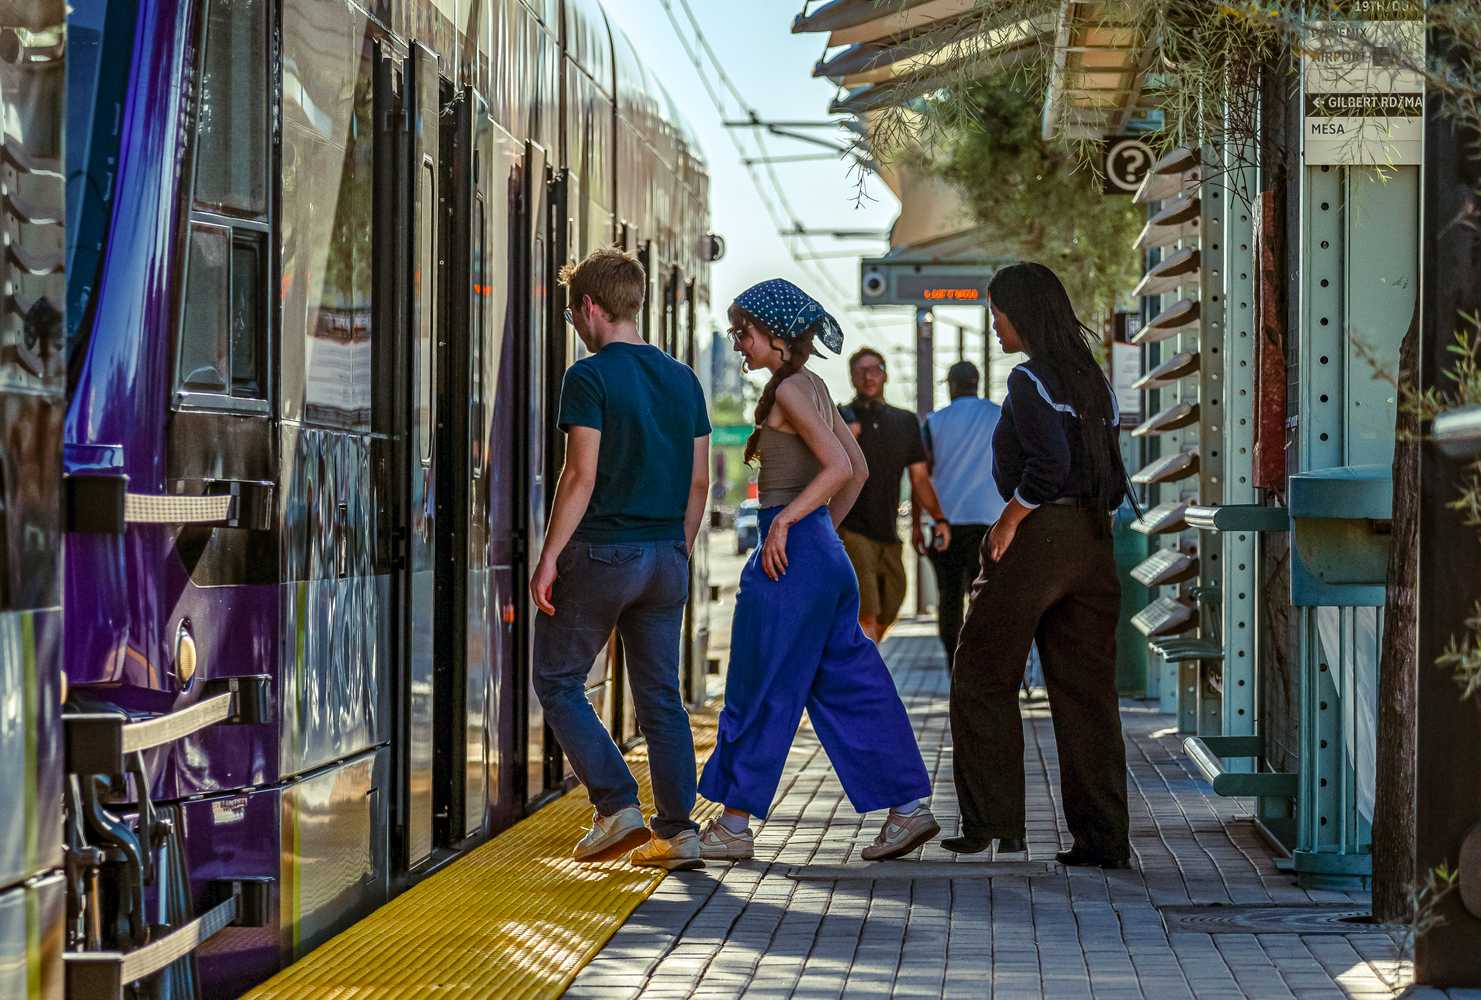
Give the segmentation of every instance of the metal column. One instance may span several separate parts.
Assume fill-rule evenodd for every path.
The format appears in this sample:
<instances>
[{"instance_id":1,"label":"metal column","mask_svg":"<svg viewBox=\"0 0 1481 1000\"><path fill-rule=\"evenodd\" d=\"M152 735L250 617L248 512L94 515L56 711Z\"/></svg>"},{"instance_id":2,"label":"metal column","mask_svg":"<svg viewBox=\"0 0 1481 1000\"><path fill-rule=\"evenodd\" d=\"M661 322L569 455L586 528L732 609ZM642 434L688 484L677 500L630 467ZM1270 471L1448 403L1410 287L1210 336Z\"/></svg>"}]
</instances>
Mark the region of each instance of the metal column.
<instances>
[{"instance_id":1,"label":"metal column","mask_svg":"<svg viewBox=\"0 0 1481 1000\"><path fill-rule=\"evenodd\" d=\"M1200 416L1196 429L1200 461L1198 483L1200 505L1224 504L1224 437L1226 410L1222 358L1225 339L1226 252L1230 193L1222 170L1215 169L1204 176L1201 194L1201 250L1204 262L1200 275L1201 322L1195 347L1200 359L1197 393ZM1217 661L1193 660L1181 664L1180 690L1191 705L1179 706L1184 730L1214 736L1222 732L1223 667ZM1206 588L1222 587L1222 539L1218 533L1194 532L1199 560L1199 585ZM1222 150L1209 146L1203 153L1204 161L1220 165Z\"/></svg>"},{"instance_id":2,"label":"metal column","mask_svg":"<svg viewBox=\"0 0 1481 1000\"><path fill-rule=\"evenodd\" d=\"M934 317L931 308L916 308L915 322L916 368L916 413L921 422L934 408ZM921 615L925 614L928 603L927 560L914 552L913 548L909 551L915 562L916 577L915 598L915 614ZM916 505L912 504L912 514L916 512Z\"/></svg>"},{"instance_id":3,"label":"metal column","mask_svg":"<svg viewBox=\"0 0 1481 1000\"><path fill-rule=\"evenodd\" d=\"M1225 193L1225 221L1222 258L1225 323L1221 366L1214 358L1209 361L1223 373L1223 429L1218 466L1222 471L1222 504L1253 505L1258 499L1253 483L1252 466L1254 430L1255 318L1254 199L1258 190L1253 143L1247 140L1242 148L1231 143L1223 151L1223 185ZM1222 734L1230 736L1253 736L1256 732L1255 626L1257 619L1258 556L1256 531L1234 531L1221 536L1221 573L1223 664ZM1230 770L1253 770L1253 760L1230 761Z\"/></svg>"},{"instance_id":4,"label":"metal column","mask_svg":"<svg viewBox=\"0 0 1481 1000\"><path fill-rule=\"evenodd\" d=\"M1396 406L1392 387L1375 368L1396 367L1398 346L1414 314L1418 277L1419 171L1416 167L1377 168L1324 165L1304 168L1301 196L1302 223L1301 324L1299 347L1299 471L1304 479L1327 476L1333 484L1328 508L1297 511L1294 491L1293 603L1300 608L1301 740L1296 869L1303 885L1346 887L1366 885L1371 871L1371 792L1373 780L1378 647L1381 636L1382 570L1372 579L1353 579L1381 539L1374 522L1355 514L1347 493L1386 476L1392 461Z\"/></svg>"}]
</instances>

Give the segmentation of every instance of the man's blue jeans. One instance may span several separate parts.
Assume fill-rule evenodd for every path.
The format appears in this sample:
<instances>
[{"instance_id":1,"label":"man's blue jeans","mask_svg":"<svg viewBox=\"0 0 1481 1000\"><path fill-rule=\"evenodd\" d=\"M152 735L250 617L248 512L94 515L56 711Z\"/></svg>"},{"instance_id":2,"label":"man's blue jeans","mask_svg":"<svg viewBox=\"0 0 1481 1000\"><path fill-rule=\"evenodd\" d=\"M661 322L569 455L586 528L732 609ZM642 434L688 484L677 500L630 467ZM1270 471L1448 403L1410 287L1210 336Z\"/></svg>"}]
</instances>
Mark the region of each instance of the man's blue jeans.
<instances>
[{"instance_id":1,"label":"man's blue jeans","mask_svg":"<svg viewBox=\"0 0 1481 1000\"><path fill-rule=\"evenodd\" d=\"M692 735L679 684L680 645L683 615L689 588L689 560L683 541L664 541L593 544L573 540L558 556L552 598L555 615L538 614L534 634L534 685L547 721L598 811L605 816L638 803L638 787L620 752L585 695L585 686L595 658L615 627L622 641L637 722L647 742L656 810L652 830L664 839L698 827L690 818L696 795L696 767Z\"/></svg>"}]
</instances>

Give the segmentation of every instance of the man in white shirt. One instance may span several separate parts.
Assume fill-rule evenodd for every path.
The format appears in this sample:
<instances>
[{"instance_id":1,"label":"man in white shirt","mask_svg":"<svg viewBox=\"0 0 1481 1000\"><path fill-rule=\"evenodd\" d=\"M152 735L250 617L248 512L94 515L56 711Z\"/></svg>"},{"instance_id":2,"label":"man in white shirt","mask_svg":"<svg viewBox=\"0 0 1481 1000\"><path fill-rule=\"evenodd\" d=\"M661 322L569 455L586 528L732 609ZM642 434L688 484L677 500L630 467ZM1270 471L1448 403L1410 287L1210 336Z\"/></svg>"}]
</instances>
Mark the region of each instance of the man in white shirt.
<instances>
[{"instance_id":1,"label":"man in white shirt","mask_svg":"<svg viewBox=\"0 0 1481 1000\"><path fill-rule=\"evenodd\" d=\"M1001 411L998 405L978 395L979 371L973 363L961 360L950 367L947 378L950 403L927 416L922 432L931 478L950 528L950 542L943 549L927 548L918 518L912 536L917 551L926 554L932 563L937 582L939 632L950 668L963 620L964 601L980 568L980 547L991 525L997 520L1005 505L992 478L992 439Z\"/></svg>"}]
</instances>

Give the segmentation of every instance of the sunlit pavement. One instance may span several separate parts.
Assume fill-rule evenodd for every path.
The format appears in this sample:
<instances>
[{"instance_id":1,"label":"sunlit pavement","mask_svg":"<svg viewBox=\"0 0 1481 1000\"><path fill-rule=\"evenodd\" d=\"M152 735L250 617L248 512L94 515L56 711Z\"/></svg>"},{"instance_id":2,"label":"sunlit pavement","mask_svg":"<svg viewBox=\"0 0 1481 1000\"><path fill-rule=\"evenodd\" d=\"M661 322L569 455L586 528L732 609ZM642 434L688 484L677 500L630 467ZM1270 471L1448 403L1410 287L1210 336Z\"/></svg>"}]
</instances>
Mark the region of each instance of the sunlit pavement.
<instances>
[{"instance_id":1,"label":"sunlit pavement","mask_svg":"<svg viewBox=\"0 0 1481 1000\"><path fill-rule=\"evenodd\" d=\"M819 881L790 879L787 873L858 861L883 815L857 816L849 806L823 751L805 723L789 759L778 807L758 832L756 861L672 876L640 907L567 991L568 997L900 997L1282 998L1397 996L1410 977L1395 935L1371 925L1343 924L1326 932L1198 933L1167 931L1163 907L1218 904L1334 905L1362 909L1366 899L1344 893L1304 891L1275 867L1274 856L1247 820L1248 802L1217 797L1184 757L1171 719L1144 702L1123 701L1136 868L1132 871L1064 870L1051 862L1065 835L1057 813L1057 758L1045 704L1025 702L1031 862L1047 862L1045 874L984 877ZM943 659L929 621L902 624L884 647L913 718L935 786L933 806L947 834L956 832ZM963 863L934 843L922 851L921 861ZM1481 996L1481 991L1450 991L1450 998ZM1406 996L1446 996L1441 991L1411 991Z\"/></svg>"}]
</instances>

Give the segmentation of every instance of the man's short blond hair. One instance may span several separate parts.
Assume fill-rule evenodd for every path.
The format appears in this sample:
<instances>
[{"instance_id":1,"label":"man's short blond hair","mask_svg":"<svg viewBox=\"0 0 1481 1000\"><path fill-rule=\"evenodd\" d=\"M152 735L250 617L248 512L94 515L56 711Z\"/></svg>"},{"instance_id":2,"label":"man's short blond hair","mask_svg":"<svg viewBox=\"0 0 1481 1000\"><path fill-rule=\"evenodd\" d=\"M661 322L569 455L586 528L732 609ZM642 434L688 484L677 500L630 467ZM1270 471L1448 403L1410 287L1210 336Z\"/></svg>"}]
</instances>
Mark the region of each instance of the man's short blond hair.
<instances>
[{"instance_id":1,"label":"man's short blond hair","mask_svg":"<svg viewBox=\"0 0 1481 1000\"><path fill-rule=\"evenodd\" d=\"M579 263L563 265L557 279L568 291L568 302L575 309L587 295L616 322L636 320L648 289L645 268L633 254L614 245L595 250Z\"/></svg>"}]
</instances>

